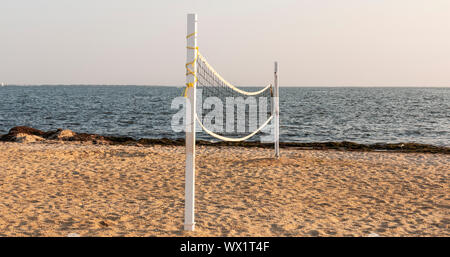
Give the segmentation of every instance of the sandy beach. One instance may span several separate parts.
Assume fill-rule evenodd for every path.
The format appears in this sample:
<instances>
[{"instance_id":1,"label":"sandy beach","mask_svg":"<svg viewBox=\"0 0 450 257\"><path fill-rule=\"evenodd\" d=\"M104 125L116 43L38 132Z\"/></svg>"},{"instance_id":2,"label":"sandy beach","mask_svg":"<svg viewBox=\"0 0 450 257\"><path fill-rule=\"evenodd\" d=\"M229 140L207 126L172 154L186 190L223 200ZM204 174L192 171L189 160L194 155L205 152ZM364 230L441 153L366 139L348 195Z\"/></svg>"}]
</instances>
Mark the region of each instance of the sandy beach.
<instances>
[{"instance_id":1,"label":"sandy beach","mask_svg":"<svg viewBox=\"0 0 450 257\"><path fill-rule=\"evenodd\" d=\"M196 232L183 232L184 198L184 147L155 145L149 146L99 145L65 142L50 143L46 142L26 143L0 142L0 236L66 236L72 232L84 236L367 236L373 233L383 236L450 236L449 224L450 220L450 154L339 151L331 150L301 150L293 148L282 149L282 157L278 160L272 159L273 149L224 146L197 146L196 194Z\"/></svg>"}]
</instances>

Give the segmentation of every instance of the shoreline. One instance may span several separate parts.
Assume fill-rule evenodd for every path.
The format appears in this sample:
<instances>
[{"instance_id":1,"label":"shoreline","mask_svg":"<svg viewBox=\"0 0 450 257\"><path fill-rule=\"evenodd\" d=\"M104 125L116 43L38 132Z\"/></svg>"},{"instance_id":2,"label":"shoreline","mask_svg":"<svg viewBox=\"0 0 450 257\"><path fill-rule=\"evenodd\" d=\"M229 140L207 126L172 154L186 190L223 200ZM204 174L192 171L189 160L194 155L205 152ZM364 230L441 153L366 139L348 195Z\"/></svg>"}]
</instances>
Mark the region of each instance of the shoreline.
<instances>
[{"instance_id":1,"label":"shoreline","mask_svg":"<svg viewBox=\"0 0 450 257\"><path fill-rule=\"evenodd\" d=\"M68 141L97 144L116 145L124 145L147 146L157 145L176 146L181 146L185 144L183 138L177 139L172 139L164 138L158 139L146 138L136 139L126 136L104 136L96 134L84 133L79 133L68 130L59 129L46 131L42 131L34 128L23 126L19 126L11 128L8 134L0 135L0 142L18 142L55 141ZM291 148L307 150L327 150L350 151L360 151L364 152L369 151L380 152L378 151L395 152L432 153L450 154L450 147L410 142L401 143L385 143L363 144L346 141L338 142L312 142L308 143L294 142L280 142L280 148ZM274 143L264 143L252 141L236 142L212 142L204 140L197 140L195 144L206 146L236 146L250 148L254 147L267 148L272 148Z\"/></svg>"}]
</instances>

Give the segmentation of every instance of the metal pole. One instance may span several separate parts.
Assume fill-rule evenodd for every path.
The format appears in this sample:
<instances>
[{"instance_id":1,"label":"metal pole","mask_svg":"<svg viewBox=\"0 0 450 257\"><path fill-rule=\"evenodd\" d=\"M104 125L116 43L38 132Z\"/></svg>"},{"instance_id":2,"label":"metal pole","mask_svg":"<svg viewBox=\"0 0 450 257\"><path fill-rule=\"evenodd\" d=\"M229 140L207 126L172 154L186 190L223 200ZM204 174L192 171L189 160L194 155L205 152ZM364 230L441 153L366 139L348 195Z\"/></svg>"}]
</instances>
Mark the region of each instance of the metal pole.
<instances>
[{"instance_id":1,"label":"metal pole","mask_svg":"<svg viewBox=\"0 0 450 257\"><path fill-rule=\"evenodd\" d=\"M280 154L279 145L279 96L278 81L278 77L277 73L278 69L278 64L276 61L274 64L274 102L273 100L274 106L274 136L275 158L279 158Z\"/></svg>"},{"instance_id":2,"label":"metal pole","mask_svg":"<svg viewBox=\"0 0 450 257\"><path fill-rule=\"evenodd\" d=\"M195 124L196 90L196 80L195 75L197 72L196 62L197 50L197 14L187 14L187 61L188 67L194 74L187 73L186 80L187 85L192 85L185 90L187 90L186 99L186 134L185 138L186 144L186 157L185 180L185 211L184 230L192 231L195 229L194 212L195 190Z\"/></svg>"}]
</instances>

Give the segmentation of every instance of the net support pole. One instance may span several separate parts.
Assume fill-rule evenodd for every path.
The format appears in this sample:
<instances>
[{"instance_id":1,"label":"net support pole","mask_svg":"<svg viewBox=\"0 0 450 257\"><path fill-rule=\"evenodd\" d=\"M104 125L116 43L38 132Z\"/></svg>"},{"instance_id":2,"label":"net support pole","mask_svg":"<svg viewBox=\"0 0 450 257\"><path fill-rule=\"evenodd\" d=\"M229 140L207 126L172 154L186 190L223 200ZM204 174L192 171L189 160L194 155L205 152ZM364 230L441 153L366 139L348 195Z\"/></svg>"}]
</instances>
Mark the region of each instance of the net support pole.
<instances>
[{"instance_id":1,"label":"net support pole","mask_svg":"<svg viewBox=\"0 0 450 257\"><path fill-rule=\"evenodd\" d=\"M274 106L273 111L274 109L274 139L275 157L278 158L280 157L279 140L279 98L278 77L278 73L277 75L278 69L278 64L276 61L274 64L274 100L273 102Z\"/></svg>"},{"instance_id":2,"label":"net support pole","mask_svg":"<svg viewBox=\"0 0 450 257\"><path fill-rule=\"evenodd\" d=\"M191 231L195 230L194 212L195 190L195 128L196 86L196 80L195 75L197 72L196 62L197 48L197 14L187 14L187 62L192 64L188 66L194 74L187 73L186 78L186 83L188 84L192 83L193 86L187 88L186 99L186 133L185 131L186 153L185 180L185 211L184 230Z\"/></svg>"}]
</instances>

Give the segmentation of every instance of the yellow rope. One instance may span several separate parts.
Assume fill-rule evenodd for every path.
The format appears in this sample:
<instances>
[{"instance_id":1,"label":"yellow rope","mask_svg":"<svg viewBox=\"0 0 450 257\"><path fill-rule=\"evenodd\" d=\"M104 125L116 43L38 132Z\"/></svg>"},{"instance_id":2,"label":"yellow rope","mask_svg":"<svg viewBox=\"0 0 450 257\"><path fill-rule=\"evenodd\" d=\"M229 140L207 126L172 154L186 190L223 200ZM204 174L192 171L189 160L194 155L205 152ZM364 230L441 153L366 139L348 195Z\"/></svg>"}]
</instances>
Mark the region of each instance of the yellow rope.
<instances>
[{"instance_id":1,"label":"yellow rope","mask_svg":"<svg viewBox=\"0 0 450 257\"><path fill-rule=\"evenodd\" d=\"M187 46L187 49L191 49L195 50L195 56L193 61L188 63L187 62L185 66L186 68L186 75L193 75L194 77L194 82L190 83L186 83L186 87L184 91L184 97L186 97L188 88L193 87L194 87L194 85L198 80L198 79L194 71L193 71L187 66L192 66L193 68L195 63L196 63L198 55L198 47L193 47ZM185 38L188 38L195 35L197 33L195 32L190 34Z\"/></svg>"},{"instance_id":2,"label":"yellow rope","mask_svg":"<svg viewBox=\"0 0 450 257\"><path fill-rule=\"evenodd\" d=\"M193 32L195 33L192 33L186 36L186 38L188 38L196 34L198 32Z\"/></svg>"}]
</instances>

